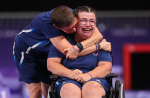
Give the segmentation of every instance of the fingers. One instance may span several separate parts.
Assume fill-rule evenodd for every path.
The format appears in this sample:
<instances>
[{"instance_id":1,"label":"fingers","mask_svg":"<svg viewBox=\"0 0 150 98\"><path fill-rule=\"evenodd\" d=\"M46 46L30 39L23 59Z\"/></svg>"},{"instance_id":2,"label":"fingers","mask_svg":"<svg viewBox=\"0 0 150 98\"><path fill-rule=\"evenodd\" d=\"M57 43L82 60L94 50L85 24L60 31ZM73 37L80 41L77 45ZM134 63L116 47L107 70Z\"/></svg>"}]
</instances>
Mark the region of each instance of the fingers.
<instances>
[{"instance_id":1,"label":"fingers","mask_svg":"<svg viewBox=\"0 0 150 98\"><path fill-rule=\"evenodd\" d=\"M77 57L79 53L80 52L76 52L73 48L69 48L64 50L65 51L67 51L66 58L70 59L71 60L75 60Z\"/></svg>"},{"instance_id":2,"label":"fingers","mask_svg":"<svg viewBox=\"0 0 150 98\"><path fill-rule=\"evenodd\" d=\"M76 81L81 82L81 80L79 76L78 78L77 76Z\"/></svg>"},{"instance_id":3,"label":"fingers","mask_svg":"<svg viewBox=\"0 0 150 98\"><path fill-rule=\"evenodd\" d=\"M110 42L106 42L108 43L108 50L110 53L112 49L111 44Z\"/></svg>"},{"instance_id":4,"label":"fingers","mask_svg":"<svg viewBox=\"0 0 150 98\"><path fill-rule=\"evenodd\" d=\"M67 54L66 56L67 60L69 58L69 54Z\"/></svg>"},{"instance_id":5,"label":"fingers","mask_svg":"<svg viewBox=\"0 0 150 98\"><path fill-rule=\"evenodd\" d=\"M79 83L83 83L87 81L86 80L85 78L86 78L84 74L79 74L77 78L76 77L76 81L81 82ZM88 78L88 80L89 80L89 79Z\"/></svg>"},{"instance_id":6,"label":"fingers","mask_svg":"<svg viewBox=\"0 0 150 98\"><path fill-rule=\"evenodd\" d=\"M80 74L82 74L84 73L80 70L78 70L79 75Z\"/></svg>"},{"instance_id":7,"label":"fingers","mask_svg":"<svg viewBox=\"0 0 150 98\"><path fill-rule=\"evenodd\" d=\"M74 72L76 75L82 74L82 71L78 70L80 69L75 69Z\"/></svg>"},{"instance_id":8,"label":"fingers","mask_svg":"<svg viewBox=\"0 0 150 98\"><path fill-rule=\"evenodd\" d=\"M74 79L77 81L81 83L83 83L83 80L81 74L79 75Z\"/></svg>"},{"instance_id":9,"label":"fingers","mask_svg":"<svg viewBox=\"0 0 150 98\"><path fill-rule=\"evenodd\" d=\"M76 54L67 54L66 57L67 58L71 60L75 60L77 57L78 53Z\"/></svg>"},{"instance_id":10,"label":"fingers","mask_svg":"<svg viewBox=\"0 0 150 98\"><path fill-rule=\"evenodd\" d=\"M103 42L106 42L106 39L102 39Z\"/></svg>"},{"instance_id":11,"label":"fingers","mask_svg":"<svg viewBox=\"0 0 150 98\"><path fill-rule=\"evenodd\" d=\"M68 47L66 50L65 48L62 52L63 54L67 54L67 53L69 49Z\"/></svg>"},{"instance_id":12,"label":"fingers","mask_svg":"<svg viewBox=\"0 0 150 98\"><path fill-rule=\"evenodd\" d=\"M74 60L78 57L72 56L72 57L67 55L66 54L66 58L72 60Z\"/></svg>"},{"instance_id":13,"label":"fingers","mask_svg":"<svg viewBox=\"0 0 150 98\"><path fill-rule=\"evenodd\" d=\"M106 41L106 39L103 39L100 44L101 48L101 49L106 51L111 52L111 43Z\"/></svg>"},{"instance_id":14,"label":"fingers","mask_svg":"<svg viewBox=\"0 0 150 98\"><path fill-rule=\"evenodd\" d=\"M78 78L79 74L83 74L81 73L83 72L77 69L76 69L72 71L69 76L70 76L71 79L75 79L76 80Z\"/></svg>"},{"instance_id":15,"label":"fingers","mask_svg":"<svg viewBox=\"0 0 150 98\"><path fill-rule=\"evenodd\" d=\"M66 57L67 59L74 60L77 58L77 55L75 55L67 54Z\"/></svg>"}]
</instances>

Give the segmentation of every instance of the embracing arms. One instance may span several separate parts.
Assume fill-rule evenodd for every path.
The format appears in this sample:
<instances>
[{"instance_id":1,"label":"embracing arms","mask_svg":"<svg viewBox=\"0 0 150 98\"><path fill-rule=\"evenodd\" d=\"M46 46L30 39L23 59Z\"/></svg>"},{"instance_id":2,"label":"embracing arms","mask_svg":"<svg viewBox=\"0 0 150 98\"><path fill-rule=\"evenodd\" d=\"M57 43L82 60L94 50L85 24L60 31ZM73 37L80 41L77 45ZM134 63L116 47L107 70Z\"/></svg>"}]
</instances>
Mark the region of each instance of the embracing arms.
<instances>
[{"instance_id":1,"label":"embracing arms","mask_svg":"<svg viewBox=\"0 0 150 98\"><path fill-rule=\"evenodd\" d=\"M78 55L79 56L83 56L93 52L96 51L96 48L94 44L99 42L103 37L100 32L99 32L97 28L96 29L94 33L91 38L88 39L80 43L83 45L83 50L81 52L77 52L73 50L72 46L64 36L60 36L52 38L50 38L50 40L57 49L61 52L66 55L66 58L68 58L72 60L76 59ZM104 41L102 45L102 43L100 43L101 49L105 50L106 51L110 51L111 49L111 44L108 42ZM78 49L78 47L76 46L74 47Z\"/></svg>"}]
</instances>

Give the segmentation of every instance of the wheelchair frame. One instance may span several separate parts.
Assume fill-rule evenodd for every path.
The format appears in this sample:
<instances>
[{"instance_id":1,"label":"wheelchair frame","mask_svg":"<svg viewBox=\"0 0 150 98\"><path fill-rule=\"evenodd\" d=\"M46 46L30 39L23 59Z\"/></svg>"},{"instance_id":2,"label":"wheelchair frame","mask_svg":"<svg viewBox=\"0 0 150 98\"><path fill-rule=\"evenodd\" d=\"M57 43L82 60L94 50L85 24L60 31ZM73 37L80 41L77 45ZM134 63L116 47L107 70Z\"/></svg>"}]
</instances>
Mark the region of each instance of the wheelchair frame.
<instances>
[{"instance_id":1,"label":"wheelchair frame","mask_svg":"<svg viewBox=\"0 0 150 98\"><path fill-rule=\"evenodd\" d=\"M118 74L114 73L111 73L106 77L109 78L111 82L111 86L109 90L107 95L102 97L103 98L125 98L124 86L121 82L120 84L120 80L116 80L115 83L115 89L112 85L112 78L118 78ZM55 75L51 75L50 78L54 80L53 81L50 87L49 86L48 94L48 98L61 98L57 96L57 92L55 86L56 81L59 79L59 76Z\"/></svg>"}]
</instances>

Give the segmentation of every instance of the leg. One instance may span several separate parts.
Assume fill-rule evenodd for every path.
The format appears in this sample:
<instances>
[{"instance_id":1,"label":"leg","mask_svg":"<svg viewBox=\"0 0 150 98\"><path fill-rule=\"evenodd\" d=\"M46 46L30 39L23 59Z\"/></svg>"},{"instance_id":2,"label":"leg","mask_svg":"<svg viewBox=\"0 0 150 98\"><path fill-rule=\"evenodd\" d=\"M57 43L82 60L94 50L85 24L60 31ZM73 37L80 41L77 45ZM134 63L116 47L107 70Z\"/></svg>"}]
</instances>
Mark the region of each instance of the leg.
<instances>
[{"instance_id":1,"label":"leg","mask_svg":"<svg viewBox=\"0 0 150 98\"><path fill-rule=\"evenodd\" d=\"M28 98L42 98L42 94L41 85L40 83L33 83L27 84L26 82L26 84L28 88L30 97Z\"/></svg>"},{"instance_id":2,"label":"leg","mask_svg":"<svg viewBox=\"0 0 150 98\"><path fill-rule=\"evenodd\" d=\"M72 83L67 83L63 85L60 91L60 94L61 98L81 98L81 89L79 87Z\"/></svg>"},{"instance_id":3,"label":"leg","mask_svg":"<svg viewBox=\"0 0 150 98\"><path fill-rule=\"evenodd\" d=\"M106 95L106 93L104 89L101 84L95 81L90 81L86 83L85 83L82 88L82 98L103 98L101 97Z\"/></svg>"},{"instance_id":4,"label":"leg","mask_svg":"<svg viewBox=\"0 0 150 98\"><path fill-rule=\"evenodd\" d=\"M44 98L47 98L48 93L48 89L50 85L51 84L48 84L41 82L42 88L42 93L44 96Z\"/></svg>"},{"instance_id":5,"label":"leg","mask_svg":"<svg viewBox=\"0 0 150 98\"><path fill-rule=\"evenodd\" d=\"M39 71L43 68L39 68L39 64L42 65L43 65L44 62L45 66L45 70L46 68L46 62L47 58L42 58L42 60L34 57L34 56L24 53L23 51L19 49L20 48L15 46L14 51L14 56L15 62L19 71L19 79L20 81L24 81L26 84L28 88L29 92L29 94L30 98L42 98L42 94L41 85L40 83L41 79L39 74L42 73ZM50 76L48 73L48 77ZM45 77L45 74L44 75Z\"/></svg>"}]
</instances>

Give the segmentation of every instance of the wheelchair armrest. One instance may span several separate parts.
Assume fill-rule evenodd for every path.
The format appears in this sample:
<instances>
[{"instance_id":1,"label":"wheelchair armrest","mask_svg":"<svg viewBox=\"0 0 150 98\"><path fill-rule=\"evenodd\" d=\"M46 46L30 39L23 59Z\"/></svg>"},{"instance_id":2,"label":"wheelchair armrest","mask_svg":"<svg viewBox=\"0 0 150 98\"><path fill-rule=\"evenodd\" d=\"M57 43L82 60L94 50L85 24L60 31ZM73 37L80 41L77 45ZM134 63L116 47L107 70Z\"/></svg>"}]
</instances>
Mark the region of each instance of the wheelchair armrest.
<instances>
[{"instance_id":1,"label":"wheelchair armrest","mask_svg":"<svg viewBox=\"0 0 150 98\"><path fill-rule=\"evenodd\" d=\"M60 77L57 75L50 75L50 79L54 80L58 80Z\"/></svg>"},{"instance_id":2,"label":"wheelchair armrest","mask_svg":"<svg viewBox=\"0 0 150 98\"><path fill-rule=\"evenodd\" d=\"M107 75L107 78L115 78L113 77L118 78L118 74L114 73L109 73L111 74Z\"/></svg>"}]
</instances>

